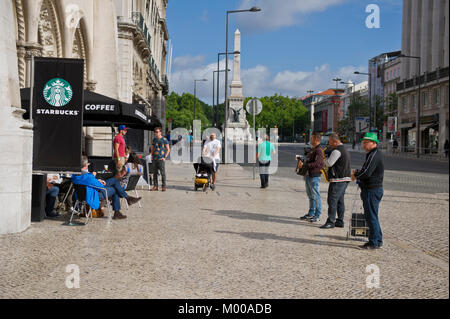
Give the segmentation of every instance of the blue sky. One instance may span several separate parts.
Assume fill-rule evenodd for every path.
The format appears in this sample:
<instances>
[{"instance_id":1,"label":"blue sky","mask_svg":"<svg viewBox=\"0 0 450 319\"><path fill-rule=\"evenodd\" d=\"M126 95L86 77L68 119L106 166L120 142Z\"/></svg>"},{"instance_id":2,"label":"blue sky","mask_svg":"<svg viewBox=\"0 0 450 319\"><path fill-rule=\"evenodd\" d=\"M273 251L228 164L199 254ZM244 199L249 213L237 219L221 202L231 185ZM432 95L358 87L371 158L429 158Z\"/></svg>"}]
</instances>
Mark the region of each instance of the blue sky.
<instances>
[{"instance_id":1,"label":"blue sky","mask_svg":"<svg viewBox=\"0 0 450 319\"><path fill-rule=\"evenodd\" d=\"M402 0L362 1L356 0L193 0L170 0L167 9L167 21L173 49L173 61L170 88L177 93L193 92L194 79L207 78L208 82L197 83L198 96L211 105L212 95L212 71L216 69L217 52L225 52L226 10L247 9L255 5L261 8L262 12L252 13L236 13L230 15L229 38L229 52L233 50L233 34L237 27L241 33L241 75L245 96L264 96L276 93L289 96L303 96L307 90L311 89L317 92L336 85L331 79L337 76L345 80L360 82L365 78L352 74L355 70L366 71L369 58L384 52L401 50L401 34ZM366 7L370 4L377 4L380 9L380 29L370 29L366 27ZM223 83L220 94L223 95ZM224 60L221 65L224 69Z\"/></svg>"}]
</instances>

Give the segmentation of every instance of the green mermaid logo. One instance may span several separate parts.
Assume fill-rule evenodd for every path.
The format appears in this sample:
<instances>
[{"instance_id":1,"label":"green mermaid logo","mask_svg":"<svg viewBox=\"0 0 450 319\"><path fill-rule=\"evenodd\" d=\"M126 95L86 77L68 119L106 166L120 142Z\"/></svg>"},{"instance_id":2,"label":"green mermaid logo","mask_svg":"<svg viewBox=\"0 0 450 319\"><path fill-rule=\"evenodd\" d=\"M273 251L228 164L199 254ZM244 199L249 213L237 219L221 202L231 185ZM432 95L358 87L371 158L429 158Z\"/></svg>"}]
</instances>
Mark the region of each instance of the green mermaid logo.
<instances>
[{"instance_id":1,"label":"green mermaid logo","mask_svg":"<svg viewBox=\"0 0 450 319\"><path fill-rule=\"evenodd\" d=\"M68 104L72 98L73 94L72 88L68 82L63 79L59 78L54 78L47 82L44 88L43 93L45 100L51 105L56 107L60 107L64 106Z\"/></svg>"}]
</instances>

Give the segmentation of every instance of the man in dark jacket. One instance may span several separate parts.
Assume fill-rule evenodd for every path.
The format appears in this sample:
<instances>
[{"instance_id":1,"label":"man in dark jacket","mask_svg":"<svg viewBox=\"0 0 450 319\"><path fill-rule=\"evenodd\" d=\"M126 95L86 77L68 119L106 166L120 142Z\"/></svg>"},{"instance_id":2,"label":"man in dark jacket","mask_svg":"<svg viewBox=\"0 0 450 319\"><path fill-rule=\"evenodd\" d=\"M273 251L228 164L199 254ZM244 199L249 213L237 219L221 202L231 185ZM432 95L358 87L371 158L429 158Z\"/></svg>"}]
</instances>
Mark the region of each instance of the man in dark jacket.
<instances>
[{"instance_id":1,"label":"man in dark jacket","mask_svg":"<svg viewBox=\"0 0 450 319\"><path fill-rule=\"evenodd\" d=\"M362 146L367 153L365 162L360 170L354 170L352 173L352 180L357 180L361 189L361 197L363 204L365 218L369 228L369 242L358 248L364 249L378 249L383 245L381 228L379 222L378 213L379 205L383 195L384 160L384 156L378 148L378 141L376 133L366 133L362 141Z\"/></svg>"},{"instance_id":2,"label":"man in dark jacket","mask_svg":"<svg viewBox=\"0 0 450 319\"><path fill-rule=\"evenodd\" d=\"M308 220L311 222L316 222L320 221L321 209L321 199L319 186L321 174L321 170L324 164L323 151L321 147L320 148L321 134L319 133L313 133L311 136L310 142L313 148L308 154L308 158L305 163L299 162L299 168L302 168L303 165L307 165L308 169L307 175L305 176L306 192L309 199L309 213L299 218L302 220Z\"/></svg>"},{"instance_id":3,"label":"man in dark jacket","mask_svg":"<svg viewBox=\"0 0 450 319\"><path fill-rule=\"evenodd\" d=\"M327 201L328 203L328 217L326 223L319 228L328 229L336 227L344 228L344 217L345 207L344 200L345 192L349 183L351 180L350 157L349 153L341 142L338 134L334 133L329 136L329 143L331 151L330 156L325 161L325 166L328 167L328 178L330 182L329 184ZM336 220L336 214L337 213L338 217Z\"/></svg>"}]
</instances>

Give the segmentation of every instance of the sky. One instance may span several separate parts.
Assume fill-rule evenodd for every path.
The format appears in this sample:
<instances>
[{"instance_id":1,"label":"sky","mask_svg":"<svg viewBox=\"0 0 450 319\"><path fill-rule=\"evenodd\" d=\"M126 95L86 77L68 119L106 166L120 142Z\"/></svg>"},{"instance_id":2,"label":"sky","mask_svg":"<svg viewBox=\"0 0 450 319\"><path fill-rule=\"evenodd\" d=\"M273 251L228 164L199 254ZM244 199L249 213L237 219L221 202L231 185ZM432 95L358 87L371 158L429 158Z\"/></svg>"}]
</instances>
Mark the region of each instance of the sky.
<instances>
[{"instance_id":1,"label":"sky","mask_svg":"<svg viewBox=\"0 0 450 319\"><path fill-rule=\"evenodd\" d=\"M167 8L167 21L173 53L170 75L170 90L181 94L185 92L194 93L194 80L206 78L208 82L197 82L197 96L206 103L212 104L213 80L213 71L217 69L217 52L225 52L226 42L226 11L248 9L254 6L261 8L261 12L229 13L229 51L233 51L233 34L237 28L241 33L241 75L244 96L261 97L276 94L292 97L303 97L309 89L318 92L337 86L331 79L338 77L345 82L350 80L357 83L367 80L366 76L354 75L354 71L367 72L368 59L385 52L401 50L401 34L402 0L381 0L377 1L355 0L169 0ZM373 12L366 12L366 7L371 4L379 6L380 28L367 28L366 19ZM224 85L224 74L221 73L220 96L223 103ZM225 58L221 55L220 69L225 69ZM229 69L232 69L232 55L229 55ZM230 83L232 78L232 72L228 72Z\"/></svg>"}]
</instances>

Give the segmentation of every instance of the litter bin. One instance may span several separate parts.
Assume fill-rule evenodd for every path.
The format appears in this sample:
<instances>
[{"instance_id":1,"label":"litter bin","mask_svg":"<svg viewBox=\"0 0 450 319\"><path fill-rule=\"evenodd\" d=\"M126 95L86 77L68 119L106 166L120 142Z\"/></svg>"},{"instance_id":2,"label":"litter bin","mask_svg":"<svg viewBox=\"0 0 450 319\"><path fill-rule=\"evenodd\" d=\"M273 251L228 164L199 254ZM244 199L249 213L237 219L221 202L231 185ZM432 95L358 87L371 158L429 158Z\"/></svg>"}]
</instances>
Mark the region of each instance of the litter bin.
<instances>
[{"instance_id":1,"label":"litter bin","mask_svg":"<svg viewBox=\"0 0 450 319\"><path fill-rule=\"evenodd\" d=\"M41 222L45 217L46 195L46 184L47 174L32 174L32 199L31 222Z\"/></svg>"}]
</instances>

